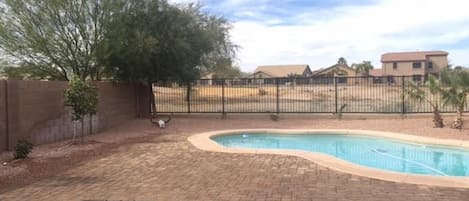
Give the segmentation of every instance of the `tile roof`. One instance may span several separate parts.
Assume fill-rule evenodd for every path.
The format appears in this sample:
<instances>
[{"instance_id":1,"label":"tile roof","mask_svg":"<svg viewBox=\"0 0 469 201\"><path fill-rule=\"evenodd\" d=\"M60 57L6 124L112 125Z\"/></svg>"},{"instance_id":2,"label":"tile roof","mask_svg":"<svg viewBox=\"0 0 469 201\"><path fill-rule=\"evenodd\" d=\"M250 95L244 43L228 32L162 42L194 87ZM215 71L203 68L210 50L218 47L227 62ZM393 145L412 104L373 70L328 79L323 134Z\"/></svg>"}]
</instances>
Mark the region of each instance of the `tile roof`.
<instances>
[{"instance_id":1,"label":"tile roof","mask_svg":"<svg viewBox=\"0 0 469 201\"><path fill-rule=\"evenodd\" d=\"M381 61L384 62L388 62L407 61L419 61L426 60L427 55L428 56L447 56L449 52L441 51L418 51L414 52L402 52L386 53L381 56Z\"/></svg>"},{"instance_id":2,"label":"tile roof","mask_svg":"<svg viewBox=\"0 0 469 201\"><path fill-rule=\"evenodd\" d=\"M378 77L383 75L383 73L382 69L372 69L371 71L370 69L369 75L371 76Z\"/></svg>"},{"instance_id":3,"label":"tile roof","mask_svg":"<svg viewBox=\"0 0 469 201\"><path fill-rule=\"evenodd\" d=\"M352 68L345 64L335 64L329 67L320 69L313 72L313 75L317 75L332 69L337 68L346 68L352 70L353 70Z\"/></svg>"},{"instance_id":4,"label":"tile roof","mask_svg":"<svg viewBox=\"0 0 469 201\"><path fill-rule=\"evenodd\" d=\"M302 75L306 68L310 67L306 64L301 64L299 65L271 65L261 66L257 67L254 73L262 72L269 75L273 77L287 77L291 74L293 74Z\"/></svg>"}]
</instances>

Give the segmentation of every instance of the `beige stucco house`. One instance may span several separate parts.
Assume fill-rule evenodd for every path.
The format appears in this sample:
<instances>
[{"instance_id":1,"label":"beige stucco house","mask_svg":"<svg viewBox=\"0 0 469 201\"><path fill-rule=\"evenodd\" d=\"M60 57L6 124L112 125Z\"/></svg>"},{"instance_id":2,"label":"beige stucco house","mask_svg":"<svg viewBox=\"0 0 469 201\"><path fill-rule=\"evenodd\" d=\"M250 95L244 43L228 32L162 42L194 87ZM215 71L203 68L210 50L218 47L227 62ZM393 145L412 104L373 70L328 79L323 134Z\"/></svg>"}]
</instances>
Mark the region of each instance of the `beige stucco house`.
<instances>
[{"instance_id":1,"label":"beige stucco house","mask_svg":"<svg viewBox=\"0 0 469 201\"><path fill-rule=\"evenodd\" d=\"M412 76L412 80L416 82L420 82L424 81L429 74L438 75L440 71L448 66L448 52L442 51L418 51L414 52L399 52L387 53L383 54L381 58L382 66L382 76L388 76L389 81L393 82L391 76Z\"/></svg>"},{"instance_id":2,"label":"beige stucco house","mask_svg":"<svg viewBox=\"0 0 469 201\"><path fill-rule=\"evenodd\" d=\"M274 83L274 78L286 78L290 77L301 78L306 78L311 77L312 73L311 69L310 69L309 65L305 64L300 64L298 65L272 65L258 66L254 72L254 73L249 76L250 80L257 83L272 84ZM287 80L283 79L281 83L289 81Z\"/></svg>"},{"instance_id":3,"label":"beige stucco house","mask_svg":"<svg viewBox=\"0 0 469 201\"><path fill-rule=\"evenodd\" d=\"M255 71L250 77L253 78L284 78L292 76L303 77L309 77L313 74L308 64L301 64L299 65L271 65L261 66L257 67Z\"/></svg>"},{"instance_id":4,"label":"beige stucco house","mask_svg":"<svg viewBox=\"0 0 469 201\"><path fill-rule=\"evenodd\" d=\"M330 83L334 82L334 79L331 78L337 78L337 82L340 83L346 83L351 84L355 82L356 81L352 78L350 79L347 77L351 77L356 76L356 71L352 68L345 64L336 64L327 68L317 70L312 73L312 77L316 78L320 78L316 80L325 82Z\"/></svg>"}]
</instances>

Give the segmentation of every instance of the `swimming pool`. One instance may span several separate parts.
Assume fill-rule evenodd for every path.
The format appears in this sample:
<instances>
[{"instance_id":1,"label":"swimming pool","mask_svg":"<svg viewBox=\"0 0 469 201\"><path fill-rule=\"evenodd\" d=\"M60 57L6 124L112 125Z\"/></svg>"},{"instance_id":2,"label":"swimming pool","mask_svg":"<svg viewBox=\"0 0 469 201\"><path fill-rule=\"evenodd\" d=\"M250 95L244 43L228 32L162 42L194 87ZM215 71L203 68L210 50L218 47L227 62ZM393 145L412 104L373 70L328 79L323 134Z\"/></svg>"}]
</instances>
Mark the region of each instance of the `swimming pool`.
<instances>
[{"instance_id":1,"label":"swimming pool","mask_svg":"<svg viewBox=\"0 0 469 201\"><path fill-rule=\"evenodd\" d=\"M264 133L260 134L246 133L212 136L211 139L224 147L255 149L263 149L298 150L325 154L353 163L363 166L403 173L439 176L469 176L469 150L442 146L429 145L414 143L385 138L361 135L327 134L316 133L314 134L287 134Z\"/></svg>"}]
</instances>

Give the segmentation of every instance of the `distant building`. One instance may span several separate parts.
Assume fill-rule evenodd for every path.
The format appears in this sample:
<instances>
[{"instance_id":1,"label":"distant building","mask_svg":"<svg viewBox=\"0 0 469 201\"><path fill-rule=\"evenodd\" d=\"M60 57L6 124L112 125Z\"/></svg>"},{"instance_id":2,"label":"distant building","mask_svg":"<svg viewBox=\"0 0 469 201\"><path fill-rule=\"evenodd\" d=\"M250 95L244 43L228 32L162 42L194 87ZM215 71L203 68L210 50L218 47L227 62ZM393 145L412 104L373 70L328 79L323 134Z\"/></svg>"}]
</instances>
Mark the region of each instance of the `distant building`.
<instances>
[{"instance_id":1,"label":"distant building","mask_svg":"<svg viewBox=\"0 0 469 201\"><path fill-rule=\"evenodd\" d=\"M312 77L315 78L323 78L317 80L327 83L332 83L334 82L334 78L337 78L337 82L340 83L351 83L355 80L353 80L346 77L356 76L356 71L352 68L345 64L340 63L342 64L336 64L327 68L317 70L312 73Z\"/></svg>"},{"instance_id":2,"label":"distant building","mask_svg":"<svg viewBox=\"0 0 469 201\"><path fill-rule=\"evenodd\" d=\"M387 53L383 54L381 58L382 66L382 76L388 76L388 82L394 82L392 76L412 76L412 80L415 82L423 82L429 74L438 75L440 71L448 66L448 52L442 51L417 51L415 52L401 52Z\"/></svg>"},{"instance_id":3,"label":"distant building","mask_svg":"<svg viewBox=\"0 0 469 201\"><path fill-rule=\"evenodd\" d=\"M312 73L311 69L310 69L309 65L305 64L298 65L272 65L260 66L256 68L255 72L248 77L252 82L268 84L273 84L275 80L274 78L307 78L311 77ZM281 83L290 82L284 79L279 82ZM304 81L306 80L301 80Z\"/></svg>"},{"instance_id":4,"label":"distant building","mask_svg":"<svg viewBox=\"0 0 469 201\"><path fill-rule=\"evenodd\" d=\"M308 64L302 64L300 65L275 65L261 66L257 67L255 71L250 77L251 78L286 78L291 76L302 77L309 77L313 74Z\"/></svg>"},{"instance_id":5,"label":"distant building","mask_svg":"<svg viewBox=\"0 0 469 201\"><path fill-rule=\"evenodd\" d=\"M379 77L383 76L383 70L381 69L371 69L369 73L369 76L375 77Z\"/></svg>"}]
</instances>

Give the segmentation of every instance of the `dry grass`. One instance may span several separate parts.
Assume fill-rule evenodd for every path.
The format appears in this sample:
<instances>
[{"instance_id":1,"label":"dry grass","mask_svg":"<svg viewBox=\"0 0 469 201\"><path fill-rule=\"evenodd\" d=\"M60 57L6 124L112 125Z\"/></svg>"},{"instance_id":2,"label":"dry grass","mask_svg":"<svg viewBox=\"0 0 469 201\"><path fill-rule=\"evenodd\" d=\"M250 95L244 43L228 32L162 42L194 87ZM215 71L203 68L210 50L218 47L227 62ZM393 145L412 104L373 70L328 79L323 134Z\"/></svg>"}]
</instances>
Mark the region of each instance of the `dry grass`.
<instances>
[{"instance_id":1,"label":"dry grass","mask_svg":"<svg viewBox=\"0 0 469 201\"><path fill-rule=\"evenodd\" d=\"M378 101L391 100L400 100L401 93L401 89L399 86L393 87L381 87L359 86L342 86L337 88L337 95L339 99L356 101L363 100L374 100ZM335 86L325 85L319 86L299 86L295 87L281 86L279 89L279 98L284 99L304 101L305 100L325 100L335 98ZM224 93L226 98L233 98L237 99L248 98L263 96L277 96L277 88L273 85L265 85L267 86L255 87L225 87ZM197 87L193 88L191 97L194 99L203 99L218 98L222 96L222 88L218 86L208 86L204 87ZM158 87L155 91L155 96L161 99L172 98L180 99L185 97L187 92L185 88L168 88Z\"/></svg>"}]
</instances>

